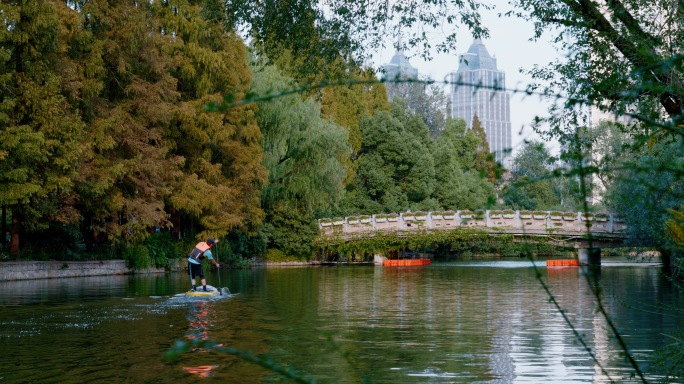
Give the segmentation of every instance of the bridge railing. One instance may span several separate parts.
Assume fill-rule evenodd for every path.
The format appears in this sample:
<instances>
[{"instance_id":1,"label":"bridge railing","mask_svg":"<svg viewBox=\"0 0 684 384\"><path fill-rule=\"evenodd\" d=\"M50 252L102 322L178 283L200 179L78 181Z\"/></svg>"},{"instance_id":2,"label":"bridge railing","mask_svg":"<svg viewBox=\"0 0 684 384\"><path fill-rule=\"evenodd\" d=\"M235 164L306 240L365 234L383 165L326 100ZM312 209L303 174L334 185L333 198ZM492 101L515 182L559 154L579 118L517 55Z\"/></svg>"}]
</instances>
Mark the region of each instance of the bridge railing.
<instances>
[{"instance_id":1,"label":"bridge railing","mask_svg":"<svg viewBox=\"0 0 684 384\"><path fill-rule=\"evenodd\" d=\"M459 210L453 211L411 212L365 215L319 219L318 223L320 231L325 235L362 233L377 231L407 231L427 229L445 230L459 228L486 228L529 233L586 233L588 228L590 233L603 234L619 234L625 231L626 226L623 220L608 213L560 212L552 211L488 210Z\"/></svg>"}]
</instances>

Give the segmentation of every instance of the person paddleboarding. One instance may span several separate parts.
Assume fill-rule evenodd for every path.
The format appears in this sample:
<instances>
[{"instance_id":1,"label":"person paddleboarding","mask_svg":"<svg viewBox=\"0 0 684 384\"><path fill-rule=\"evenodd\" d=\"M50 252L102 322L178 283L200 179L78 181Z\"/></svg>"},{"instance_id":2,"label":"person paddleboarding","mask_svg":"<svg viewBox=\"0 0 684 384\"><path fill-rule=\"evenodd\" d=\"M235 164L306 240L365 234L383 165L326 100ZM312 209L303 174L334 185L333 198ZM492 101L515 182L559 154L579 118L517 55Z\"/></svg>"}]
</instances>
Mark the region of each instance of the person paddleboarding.
<instances>
[{"instance_id":1,"label":"person paddleboarding","mask_svg":"<svg viewBox=\"0 0 684 384\"><path fill-rule=\"evenodd\" d=\"M213 259L211 248L220 240L212 238L208 238L205 242L201 242L197 243L192 251L188 256L188 268L192 285L191 291L193 292L197 291L196 281L196 277L201 278L202 288L204 292L208 292L203 270L202 265L202 260L206 258L210 261L218 268L220 266L218 262Z\"/></svg>"}]
</instances>

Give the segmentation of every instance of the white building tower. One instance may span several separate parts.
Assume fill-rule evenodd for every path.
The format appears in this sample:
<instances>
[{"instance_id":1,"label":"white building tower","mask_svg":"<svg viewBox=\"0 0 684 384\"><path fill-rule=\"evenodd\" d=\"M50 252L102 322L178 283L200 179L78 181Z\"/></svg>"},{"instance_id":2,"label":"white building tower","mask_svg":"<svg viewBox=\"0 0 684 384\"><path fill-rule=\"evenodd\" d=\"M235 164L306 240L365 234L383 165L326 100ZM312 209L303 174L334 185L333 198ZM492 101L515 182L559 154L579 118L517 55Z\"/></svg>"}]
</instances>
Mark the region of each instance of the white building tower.
<instances>
[{"instance_id":1,"label":"white building tower","mask_svg":"<svg viewBox=\"0 0 684 384\"><path fill-rule=\"evenodd\" d=\"M461 118L465 120L468 130L472 127L473 117L477 115L486 134L490 150L495 155L496 161L506 165L510 161L512 142L512 135L510 113L510 95L505 89L505 73L497 69L496 59L491 56L480 39L475 39L467 52L459 56L459 66L456 72L450 73L450 113L453 118Z\"/></svg>"}]
</instances>

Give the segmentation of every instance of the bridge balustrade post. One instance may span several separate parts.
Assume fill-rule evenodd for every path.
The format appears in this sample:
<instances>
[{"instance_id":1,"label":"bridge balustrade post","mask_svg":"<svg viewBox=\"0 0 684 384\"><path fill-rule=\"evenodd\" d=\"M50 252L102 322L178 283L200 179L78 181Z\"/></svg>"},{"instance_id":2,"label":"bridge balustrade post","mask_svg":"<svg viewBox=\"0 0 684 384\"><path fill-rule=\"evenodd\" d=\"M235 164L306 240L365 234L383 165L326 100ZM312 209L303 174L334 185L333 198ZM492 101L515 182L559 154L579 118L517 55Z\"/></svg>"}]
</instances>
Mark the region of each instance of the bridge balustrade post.
<instances>
[{"instance_id":1,"label":"bridge balustrade post","mask_svg":"<svg viewBox=\"0 0 684 384\"><path fill-rule=\"evenodd\" d=\"M551 218L550 211L546 211L546 216L545 220L546 224L546 229L553 228L551 221Z\"/></svg>"},{"instance_id":2,"label":"bridge balustrade post","mask_svg":"<svg viewBox=\"0 0 684 384\"><path fill-rule=\"evenodd\" d=\"M614 218L612 213L609 213L609 231L610 233L614 233L615 230L614 225Z\"/></svg>"}]
</instances>

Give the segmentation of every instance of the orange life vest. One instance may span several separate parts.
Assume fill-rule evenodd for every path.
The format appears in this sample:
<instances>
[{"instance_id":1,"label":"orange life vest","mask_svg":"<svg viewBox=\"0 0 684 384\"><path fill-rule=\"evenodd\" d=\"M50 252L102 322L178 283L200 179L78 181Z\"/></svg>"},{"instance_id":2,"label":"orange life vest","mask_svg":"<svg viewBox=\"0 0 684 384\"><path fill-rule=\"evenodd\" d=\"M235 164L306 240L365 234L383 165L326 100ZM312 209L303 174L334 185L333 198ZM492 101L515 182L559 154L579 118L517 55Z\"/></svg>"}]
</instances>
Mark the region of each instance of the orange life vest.
<instances>
[{"instance_id":1,"label":"orange life vest","mask_svg":"<svg viewBox=\"0 0 684 384\"><path fill-rule=\"evenodd\" d=\"M205 252L210 249L210 246L205 242L198 242L189 256L194 259L199 261L203 260L206 256L205 257Z\"/></svg>"}]
</instances>

